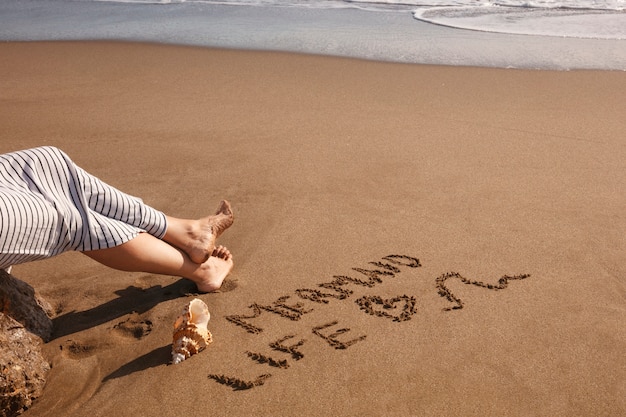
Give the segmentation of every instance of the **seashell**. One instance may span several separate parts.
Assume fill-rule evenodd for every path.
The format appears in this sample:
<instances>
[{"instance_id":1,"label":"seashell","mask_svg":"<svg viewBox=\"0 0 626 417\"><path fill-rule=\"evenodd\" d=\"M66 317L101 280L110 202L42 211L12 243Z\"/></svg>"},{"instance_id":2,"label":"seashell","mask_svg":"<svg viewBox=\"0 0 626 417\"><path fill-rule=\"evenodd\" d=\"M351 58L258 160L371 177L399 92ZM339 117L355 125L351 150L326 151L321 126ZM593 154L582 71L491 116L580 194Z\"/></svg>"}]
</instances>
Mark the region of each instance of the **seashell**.
<instances>
[{"instance_id":1,"label":"seashell","mask_svg":"<svg viewBox=\"0 0 626 417\"><path fill-rule=\"evenodd\" d=\"M195 298L185 306L181 314L177 319L174 325L173 341L172 348L172 364L178 364L193 355L205 349L212 341L212 336L207 327L210 318L210 314L207 306L202 300Z\"/></svg>"}]
</instances>

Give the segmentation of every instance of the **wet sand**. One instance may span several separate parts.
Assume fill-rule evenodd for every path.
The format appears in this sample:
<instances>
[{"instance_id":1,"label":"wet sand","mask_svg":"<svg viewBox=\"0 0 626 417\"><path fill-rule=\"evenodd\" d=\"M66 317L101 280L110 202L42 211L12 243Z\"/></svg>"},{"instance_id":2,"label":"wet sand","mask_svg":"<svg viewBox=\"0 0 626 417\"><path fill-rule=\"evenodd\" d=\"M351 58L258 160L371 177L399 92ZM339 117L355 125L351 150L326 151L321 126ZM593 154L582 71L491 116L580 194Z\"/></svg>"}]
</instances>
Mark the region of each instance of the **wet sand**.
<instances>
[{"instance_id":1,"label":"wet sand","mask_svg":"<svg viewBox=\"0 0 626 417\"><path fill-rule=\"evenodd\" d=\"M218 241L234 252L235 268L219 293L197 295L193 283L174 277L113 271L77 253L14 267L12 274L35 287L55 307L55 336L43 349L52 364L45 393L24 416L196 415L241 416L363 415L370 416L566 416L626 414L626 217L625 72L598 71L555 72L395 64L326 57L125 43L85 42L51 43L0 43L0 153L41 145L58 145L88 172L178 218L210 214L224 197L232 203L237 221ZM208 349L178 365L169 365L172 326L184 304L197 296L209 305L214 342Z\"/></svg>"}]
</instances>

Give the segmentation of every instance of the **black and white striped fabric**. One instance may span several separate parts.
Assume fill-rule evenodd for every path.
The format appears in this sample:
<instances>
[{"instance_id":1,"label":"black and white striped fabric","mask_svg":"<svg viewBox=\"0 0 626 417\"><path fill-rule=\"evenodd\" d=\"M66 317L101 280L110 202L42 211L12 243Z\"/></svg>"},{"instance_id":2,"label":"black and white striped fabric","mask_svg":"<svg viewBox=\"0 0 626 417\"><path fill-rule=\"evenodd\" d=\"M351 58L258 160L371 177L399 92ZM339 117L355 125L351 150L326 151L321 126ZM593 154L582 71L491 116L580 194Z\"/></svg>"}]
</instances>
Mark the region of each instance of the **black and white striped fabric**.
<instances>
[{"instance_id":1,"label":"black and white striped fabric","mask_svg":"<svg viewBox=\"0 0 626 417\"><path fill-rule=\"evenodd\" d=\"M112 187L78 167L65 153L54 147L41 147L0 155L0 268L6 268L12 265L50 257L68 251L87 251L115 247L130 240L142 232L146 232L158 238L162 238L167 228L166 218L164 214L143 203L141 199L126 194Z\"/></svg>"}]
</instances>

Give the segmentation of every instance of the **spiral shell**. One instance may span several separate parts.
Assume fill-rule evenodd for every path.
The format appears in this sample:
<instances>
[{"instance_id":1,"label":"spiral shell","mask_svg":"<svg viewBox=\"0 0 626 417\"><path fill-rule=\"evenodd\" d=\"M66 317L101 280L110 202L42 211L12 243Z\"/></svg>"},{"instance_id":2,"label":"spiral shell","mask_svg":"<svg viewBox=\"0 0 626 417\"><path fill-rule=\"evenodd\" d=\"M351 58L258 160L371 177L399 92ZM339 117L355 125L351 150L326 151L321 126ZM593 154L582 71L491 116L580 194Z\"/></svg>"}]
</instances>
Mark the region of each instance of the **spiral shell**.
<instances>
[{"instance_id":1,"label":"spiral shell","mask_svg":"<svg viewBox=\"0 0 626 417\"><path fill-rule=\"evenodd\" d=\"M177 364L197 353L205 349L212 341L212 336L207 327L210 318L210 314L207 306L202 300L195 298L184 307L181 315L177 319L174 325L172 352L172 363Z\"/></svg>"}]
</instances>

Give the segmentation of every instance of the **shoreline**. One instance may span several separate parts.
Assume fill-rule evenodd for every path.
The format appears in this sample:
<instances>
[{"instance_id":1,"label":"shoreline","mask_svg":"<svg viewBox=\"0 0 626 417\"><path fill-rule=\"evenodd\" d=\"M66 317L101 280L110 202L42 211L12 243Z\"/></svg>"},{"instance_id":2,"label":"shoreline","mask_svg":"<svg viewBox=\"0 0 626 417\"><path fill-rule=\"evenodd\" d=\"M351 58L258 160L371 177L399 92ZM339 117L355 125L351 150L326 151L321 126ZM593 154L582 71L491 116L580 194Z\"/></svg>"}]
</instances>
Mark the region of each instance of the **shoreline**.
<instances>
[{"instance_id":1,"label":"shoreline","mask_svg":"<svg viewBox=\"0 0 626 417\"><path fill-rule=\"evenodd\" d=\"M429 63L387 60L378 58L337 55L313 52L266 49L243 48L214 46L197 44L173 43L161 41L126 39L59 39L39 40L0 40L0 43L9 44L84 44L84 43L138 46L142 45L169 48L186 48L213 51L220 51L246 54L250 53L288 55L325 59L333 59L394 65L403 65L423 67L434 67L468 69L479 69L513 71L580 73L581 72L598 72L619 73L626 72L626 69L608 68L554 68L485 66L476 64L451 64Z\"/></svg>"},{"instance_id":2,"label":"shoreline","mask_svg":"<svg viewBox=\"0 0 626 417\"><path fill-rule=\"evenodd\" d=\"M23 417L82 417L146 415L203 415L207 411L232 417L290 415L387 416L524 416L618 415L626 413L626 380L625 237L626 178L617 174L625 170L623 104L626 100L626 75L613 71L541 71L403 64L297 54L98 41L80 42L0 43L0 126L0 153L47 144L64 149L82 168L171 216L194 218L207 214L222 198L232 202L236 223L218 240L234 254L235 267L219 293L197 295L191 283L174 277L111 270L76 252L13 267L12 274L35 288L55 309L53 340L43 347L52 364L44 393ZM196 296L209 305L214 343L179 365L170 365L173 323L184 305Z\"/></svg>"}]
</instances>

